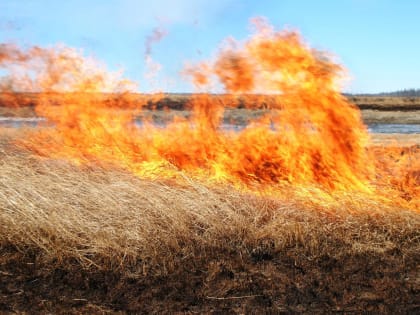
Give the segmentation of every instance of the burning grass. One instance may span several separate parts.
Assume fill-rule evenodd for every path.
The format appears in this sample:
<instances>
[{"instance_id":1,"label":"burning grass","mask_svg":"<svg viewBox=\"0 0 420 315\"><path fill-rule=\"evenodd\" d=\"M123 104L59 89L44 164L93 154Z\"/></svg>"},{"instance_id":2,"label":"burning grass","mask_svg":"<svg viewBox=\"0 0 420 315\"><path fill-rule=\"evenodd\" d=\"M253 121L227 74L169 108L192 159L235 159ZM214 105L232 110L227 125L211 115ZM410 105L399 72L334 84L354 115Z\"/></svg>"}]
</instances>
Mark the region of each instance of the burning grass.
<instances>
[{"instance_id":1,"label":"burning grass","mask_svg":"<svg viewBox=\"0 0 420 315\"><path fill-rule=\"evenodd\" d=\"M133 123L133 114L125 109L140 109L145 105L134 100L128 92L132 84L115 73L107 72L95 61L68 47L41 48L36 46L23 49L10 44L1 46L0 63L11 76L5 88L11 90L7 95L19 105L18 98L26 96L13 91L21 89L33 89L42 91L36 112L47 119L54 127L31 135L23 146L43 156L67 159L80 164L94 160L119 165L142 177L149 177L157 174L172 177L174 168L182 170L197 179L210 179L249 188L256 182L264 189L271 190L271 185L286 181L302 185L320 184L327 189L350 189L369 190L366 184L371 172L371 164L365 151L367 132L357 109L342 96L338 89L342 68L326 53L311 49L295 31L276 31L264 21L255 19L256 30L252 37L244 43L230 44L223 48L215 61L202 63L184 70L198 87L208 88L217 77L228 93L219 99L207 94L194 95L187 106L193 111L188 120L178 116L164 128L158 128L145 120L141 129ZM254 119L241 131L228 133L221 128L224 110L241 97L245 107L253 108L260 103L262 96L257 91L271 92L270 103L271 111L259 118ZM100 92L114 92L118 94L104 94Z\"/></svg>"},{"instance_id":2,"label":"burning grass","mask_svg":"<svg viewBox=\"0 0 420 315\"><path fill-rule=\"evenodd\" d=\"M417 310L420 217L418 212L386 204L361 193L345 193L322 194L315 188L298 189L285 185L282 194L274 198L239 192L228 186L210 187L184 176L182 181L173 182L167 179L143 180L123 170L86 165L81 168L63 160L40 158L14 146L8 139L16 136L9 133L0 148L0 223L2 227L0 234L1 253L0 260L0 307L2 311L98 312L125 310L138 311L209 311L213 310L254 311L345 311L355 312L367 310L408 313Z\"/></svg>"}]
</instances>

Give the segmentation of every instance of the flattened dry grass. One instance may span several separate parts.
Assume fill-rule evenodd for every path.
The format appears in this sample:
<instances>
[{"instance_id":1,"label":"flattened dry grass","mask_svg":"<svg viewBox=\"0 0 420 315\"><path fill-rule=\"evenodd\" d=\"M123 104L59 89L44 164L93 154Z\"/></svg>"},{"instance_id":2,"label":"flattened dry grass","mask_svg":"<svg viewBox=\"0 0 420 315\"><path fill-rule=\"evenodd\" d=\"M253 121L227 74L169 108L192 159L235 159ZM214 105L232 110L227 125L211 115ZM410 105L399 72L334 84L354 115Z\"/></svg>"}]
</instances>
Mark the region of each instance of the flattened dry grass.
<instances>
[{"instance_id":1,"label":"flattened dry grass","mask_svg":"<svg viewBox=\"0 0 420 315\"><path fill-rule=\"evenodd\" d=\"M181 182L143 180L117 169L104 169L94 165L78 167L61 160L40 159L22 151L10 144L8 134L0 143L0 270L4 289L0 289L0 310L23 311L30 309L40 311L96 312L124 310L208 311L222 309L236 312L269 309L276 311L304 311L340 308L349 311L365 308L376 311L415 310L418 306L415 301L419 291L418 272L420 215L413 211L393 208L361 195L320 196L310 189L298 192L285 188L283 195L276 198L261 197L238 192L229 187L209 187L186 178ZM35 278L44 285L39 287L27 284Z\"/></svg>"}]
</instances>

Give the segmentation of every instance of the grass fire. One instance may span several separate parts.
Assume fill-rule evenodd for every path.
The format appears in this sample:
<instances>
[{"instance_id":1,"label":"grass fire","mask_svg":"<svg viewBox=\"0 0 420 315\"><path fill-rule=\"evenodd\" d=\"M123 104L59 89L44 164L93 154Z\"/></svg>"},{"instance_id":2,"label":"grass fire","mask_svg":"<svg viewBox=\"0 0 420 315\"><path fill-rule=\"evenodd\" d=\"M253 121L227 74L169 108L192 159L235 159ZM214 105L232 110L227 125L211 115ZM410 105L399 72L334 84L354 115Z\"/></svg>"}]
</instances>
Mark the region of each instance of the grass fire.
<instances>
[{"instance_id":1,"label":"grass fire","mask_svg":"<svg viewBox=\"0 0 420 315\"><path fill-rule=\"evenodd\" d=\"M145 115L167 97L165 93L139 94L135 83L78 50L63 45L48 47L0 44L1 106L12 111L27 106L34 108L34 115L42 120L35 128L0 128L0 245L0 310L8 312L46 312L100 313L126 311L211 312L216 310L240 312L301 312L320 311L409 313L418 310L419 277L418 273L420 210L420 145L377 144L369 133L358 107L340 92L346 72L333 55L313 48L294 30L277 30L262 19L253 19L253 34L243 41L230 39L222 44L214 59L187 65L181 74L195 84L196 90L185 102L181 111L160 123ZM226 113L241 109L261 114L247 117L246 122L226 121Z\"/></svg>"}]
</instances>

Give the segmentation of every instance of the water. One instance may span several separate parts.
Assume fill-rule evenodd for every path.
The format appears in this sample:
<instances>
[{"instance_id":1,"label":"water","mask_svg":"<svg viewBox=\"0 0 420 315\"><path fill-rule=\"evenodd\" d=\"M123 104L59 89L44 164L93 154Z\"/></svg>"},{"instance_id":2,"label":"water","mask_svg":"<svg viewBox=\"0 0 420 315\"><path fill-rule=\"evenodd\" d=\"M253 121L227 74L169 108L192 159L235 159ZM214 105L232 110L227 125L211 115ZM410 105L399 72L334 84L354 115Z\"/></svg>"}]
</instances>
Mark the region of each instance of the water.
<instances>
[{"instance_id":1,"label":"water","mask_svg":"<svg viewBox=\"0 0 420 315\"><path fill-rule=\"evenodd\" d=\"M420 124L372 124L367 126L370 133L386 133L393 134L391 133L410 134L420 134ZM45 118L20 118L0 117L0 127L7 128L37 127L45 123ZM222 124L222 128L225 130L234 131L239 131L245 127L243 126L232 124ZM164 127L164 124L159 124L158 127ZM141 121L136 124L141 126Z\"/></svg>"},{"instance_id":2,"label":"water","mask_svg":"<svg viewBox=\"0 0 420 315\"><path fill-rule=\"evenodd\" d=\"M36 118L30 117L32 118L8 117L0 117L0 127L7 128L14 128L33 127L37 127L41 125L46 120L43 118Z\"/></svg>"},{"instance_id":3,"label":"water","mask_svg":"<svg viewBox=\"0 0 420 315\"><path fill-rule=\"evenodd\" d=\"M374 133L386 133L393 134L391 133L412 134L420 134L420 124L371 124L373 125L368 125L368 128L369 132Z\"/></svg>"}]
</instances>

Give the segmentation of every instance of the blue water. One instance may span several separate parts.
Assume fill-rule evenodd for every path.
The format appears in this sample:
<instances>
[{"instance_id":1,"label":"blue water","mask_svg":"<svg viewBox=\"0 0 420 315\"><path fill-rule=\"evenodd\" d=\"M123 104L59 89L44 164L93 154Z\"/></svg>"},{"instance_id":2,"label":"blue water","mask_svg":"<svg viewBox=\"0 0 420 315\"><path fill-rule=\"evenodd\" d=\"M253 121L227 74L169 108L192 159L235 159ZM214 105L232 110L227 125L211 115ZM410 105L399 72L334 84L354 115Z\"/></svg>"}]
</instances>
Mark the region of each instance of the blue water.
<instances>
[{"instance_id":1,"label":"blue water","mask_svg":"<svg viewBox=\"0 0 420 315\"><path fill-rule=\"evenodd\" d=\"M44 123L45 119L39 118L16 118L0 117L0 127L7 128L14 128L33 127L37 127Z\"/></svg>"},{"instance_id":2,"label":"blue water","mask_svg":"<svg viewBox=\"0 0 420 315\"><path fill-rule=\"evenodd\" d=\"M367 126L370 133L389 133L416 134L420 134L420 124L372 124ZM34 127L40 126L45 123L45 120L41 118L14 118L0 117L0 127L11 128ZM231 124L223 124L222 127L223 129L231 131L238 131L244 128L244 126L242 126ZM137 124L141 126L141 123Z\"/></svg>"},{"instance_id":3,"label":"blue water","mask_svg":"<svg viewBox=\"0 0 420 315\"><path fill-rule=\"evenodd\" d=\"M373 125L368 125L368 128L369 132L374 133L388 133L392 134L392 133L413 134L420 134L420 124L371 124Z\"/></svg>"}]
</instances>

